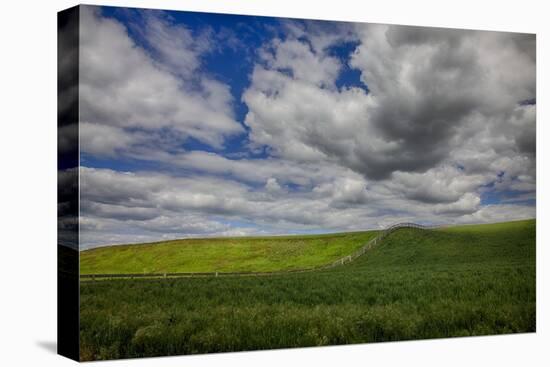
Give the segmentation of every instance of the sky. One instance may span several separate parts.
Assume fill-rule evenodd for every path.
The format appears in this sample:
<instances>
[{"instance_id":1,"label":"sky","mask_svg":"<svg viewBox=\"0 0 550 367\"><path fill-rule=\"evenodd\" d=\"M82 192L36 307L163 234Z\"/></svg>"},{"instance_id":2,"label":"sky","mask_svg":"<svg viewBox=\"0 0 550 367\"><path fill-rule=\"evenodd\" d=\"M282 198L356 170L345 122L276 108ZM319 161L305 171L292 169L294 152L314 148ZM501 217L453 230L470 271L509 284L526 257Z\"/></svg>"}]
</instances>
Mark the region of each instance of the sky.
<instances>
[{"instance_id":1,"label":"sky","mask_svg":"<svg viewBox=\"0 0 550 367\"><path fill-rule=\"evenodd\" d=\"M535 149L536 111L535 36L530 34L291 19L88 6L80 6L80 248L191 237L319 233L378 229L404 220L429 225L497 222L535 217L536 184Z\"/></svg>"}]
</instances>

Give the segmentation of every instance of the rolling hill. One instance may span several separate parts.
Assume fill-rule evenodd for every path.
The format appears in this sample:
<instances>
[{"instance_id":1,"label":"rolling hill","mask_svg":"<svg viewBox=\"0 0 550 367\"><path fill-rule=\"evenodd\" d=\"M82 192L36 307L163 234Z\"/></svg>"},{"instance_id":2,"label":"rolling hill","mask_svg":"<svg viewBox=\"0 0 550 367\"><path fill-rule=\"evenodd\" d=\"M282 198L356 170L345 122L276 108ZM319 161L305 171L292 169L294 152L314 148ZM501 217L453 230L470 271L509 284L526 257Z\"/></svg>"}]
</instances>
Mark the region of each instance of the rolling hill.
<instances>
[{"instance_id":1,"label":"rolling hill","mask_svg":"<svg viewBox=\"0 0 550 367\"><path fill-rule=\"evenodd\" d=\"M356 250L376 235L376 231L317 235L308 235L257 237L186 239L144 244L108 246L80 252L80 266L81 274L118 274L141 273L220 272L253 271L262 272L303 269L311 268L329 263Z\"/></svg>"}]
</instances>

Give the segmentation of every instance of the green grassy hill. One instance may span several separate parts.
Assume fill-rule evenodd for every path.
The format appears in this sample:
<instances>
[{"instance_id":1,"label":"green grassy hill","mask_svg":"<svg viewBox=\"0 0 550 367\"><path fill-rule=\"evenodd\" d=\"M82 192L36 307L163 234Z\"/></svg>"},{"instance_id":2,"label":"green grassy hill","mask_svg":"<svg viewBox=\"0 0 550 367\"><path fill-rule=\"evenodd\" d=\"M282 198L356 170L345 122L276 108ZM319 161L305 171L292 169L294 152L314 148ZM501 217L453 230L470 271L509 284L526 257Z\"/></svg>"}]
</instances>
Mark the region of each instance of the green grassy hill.
<instances>
[{"instance_id":1,"label":"green grassy hill","mask_svg":"<svg viewBox=\"0 0 550 367\"><path fill-rule=\"evenodd\" d=\"M296 347L445 337L526 332L534 332L536 327L535 256L535 220L487 225L465 226L429 231L401 229L389 235L382 243L351 263L327 270L269 276L154 279L123 279L81 283L81 356L84 360Z\"/></svg>"},{"instance_id":2,"label":"green grassy hill","mask_svg":"<svg viewBox=\"0 0 550 367\"><path fill-rule=\"evenodd\" d=\"M111 246L82 251L80 255L81 274L114 274L147 273L204 272L271 271L305 269L329 263L356 250L377 234L376 230L365 232L344 233L321 235L307 235L267 237L250 237L187 239L145 244Z\"/></svg>"}]
</instances>

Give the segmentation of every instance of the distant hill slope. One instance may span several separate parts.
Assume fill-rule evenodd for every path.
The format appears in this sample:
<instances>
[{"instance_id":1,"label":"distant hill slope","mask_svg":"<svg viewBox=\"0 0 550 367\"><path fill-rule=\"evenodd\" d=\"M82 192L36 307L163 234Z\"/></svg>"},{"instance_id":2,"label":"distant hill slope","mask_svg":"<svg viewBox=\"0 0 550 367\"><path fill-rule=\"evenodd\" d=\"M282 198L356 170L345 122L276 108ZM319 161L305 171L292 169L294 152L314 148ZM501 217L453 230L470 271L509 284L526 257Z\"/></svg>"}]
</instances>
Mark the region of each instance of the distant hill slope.
<instances>
[{"instance_id":1,"label":"distant hill slope","mask_svg":"<svg viewBox=\"0 0 550 367\"><path fill-rule=\"evenodd\" d=\"M111 246L82 251L80 255L81 274L177 273L182 272L265 272L306 269L328 264L355 251L377 235L378 231L358 232L321 235L187 239L145 244ZM456 226L432 230L401 229L389 235L367 254L351 264L357 268L368 262L370 272L379 267L384 270L392 266L420 265L429 266L436 264L444 265L477 262L498 261L504 259L513 262L521 261L526 257L534 256L534 246L527 246L535 241L535 220L527 220L492 224Z\"/></svg>"},{"instance_id":2,"label":"distant hill slope","mask_svg":"<svg viewBox=\"0 0 550 367\"><path fill-rule=\"evenodd\" d=\"M210 238L200 239L186 239L146 244L111 246L82 251L80 257L81 274L115 274L148 273L202 272L271 271L305 269L329 263L356 250L376 235L377 231L345 233L318 235L307 235L260 237Z\"/></svg>"},{"instance_id":3,"label":"distant hill slope","mask_svg":"<svg viewBox=\"0 0 550 367\"><path fill-rule=\"evenodd\" d=\"M389 235L380 244L350 266L361 267L368 267L370 271L378 269L385 271L392 267L423 266L457 266L463 264L483 263L488 265L496 262L501 266L505 264L525 263L526 260L535 260L535 246L536 224L535 220L518 221L488 224L457 226L425 231L406 229L401 229Z\"/></svg>"}]
</instances>

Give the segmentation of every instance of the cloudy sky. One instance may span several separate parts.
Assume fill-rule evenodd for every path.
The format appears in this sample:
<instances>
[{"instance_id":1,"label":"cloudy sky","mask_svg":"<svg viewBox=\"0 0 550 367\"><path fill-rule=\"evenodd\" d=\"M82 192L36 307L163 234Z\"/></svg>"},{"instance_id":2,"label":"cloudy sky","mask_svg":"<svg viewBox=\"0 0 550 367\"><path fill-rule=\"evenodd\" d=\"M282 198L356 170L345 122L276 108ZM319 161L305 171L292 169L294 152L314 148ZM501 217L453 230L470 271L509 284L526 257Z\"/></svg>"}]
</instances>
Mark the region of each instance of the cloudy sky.
<instances>
[{"instance_id":1,"label":"cloudy sky","mask_svg":"<svg viewBox=\"0 0 550 367\"><path fill-rule=\"evenodd\" d=\"M535 35L523 34L205 14L83 6L81 13L80 55L81 247L189 237L331 232L380 228L402 220L428 224L478 223L535 217Z\"/></svg>"}]
</instances>

